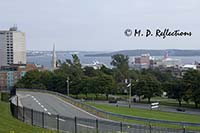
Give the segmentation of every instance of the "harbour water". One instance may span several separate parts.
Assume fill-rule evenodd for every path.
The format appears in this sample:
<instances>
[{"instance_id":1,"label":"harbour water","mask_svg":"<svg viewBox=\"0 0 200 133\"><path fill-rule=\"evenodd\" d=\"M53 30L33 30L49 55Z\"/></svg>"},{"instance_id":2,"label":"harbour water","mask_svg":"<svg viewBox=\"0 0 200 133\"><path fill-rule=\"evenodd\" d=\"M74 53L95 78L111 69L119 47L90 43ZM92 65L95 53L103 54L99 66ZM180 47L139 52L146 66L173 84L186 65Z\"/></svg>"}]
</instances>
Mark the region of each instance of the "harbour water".
<instances>
[{"instance_id":1,"label":"harbour water","mask_svg":"<svg viewBox=\"0 0 200 133\"><path fill-rule=\"evenodd\" d=\"M96 61L97 61L104 64L108 67L111 67L110 63L112 59L108 56L102 57L88 56L84 56L91 53L89 52L80 52L77 54L79 57L82 65L83 64L93 64L95 60ZM51 64L51 54L43 54L45 55L35 56L29 56L27 57L27 61L30 63L40 64L48 68L50 68ZM170 58L180 59L182 64L194 64L195 60L196 61L200 62L200 56L171 56ZM71 54L70 52L64 52L66 53L60 52L62 53L57 53L57 59L63 61L67 59L72 59ZM134 60L134 59L133 55L132 57L129 57L131 62L132 61ZM160 56L156 57L154 58L164 58Z\"/></svg>"}]
</instances>

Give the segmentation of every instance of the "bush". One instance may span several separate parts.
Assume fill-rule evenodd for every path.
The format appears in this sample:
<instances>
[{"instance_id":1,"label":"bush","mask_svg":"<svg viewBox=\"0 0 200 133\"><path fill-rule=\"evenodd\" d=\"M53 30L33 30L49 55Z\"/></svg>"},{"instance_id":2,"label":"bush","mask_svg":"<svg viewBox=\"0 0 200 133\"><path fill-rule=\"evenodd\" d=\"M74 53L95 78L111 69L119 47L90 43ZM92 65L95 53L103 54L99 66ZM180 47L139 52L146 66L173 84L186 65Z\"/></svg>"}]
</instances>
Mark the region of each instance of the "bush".
<instances>
[{"instance_id":1,"label":"bush","mask_svg":"<svg viewBox=\"0 0 200 133\"><path fill-rule=\"evenodd\" d=\"M8 102L9 102L10 94L7 92L2 92L1 95L1 101Z\"/></svg>"},{"instance_id":2,"label":"bush","mask_svg":"<svg viewBox=\"0 0 200 133\"><path fill-rule=\"evenodd\" d=\"M73 98L78 99L93 100L98 100L105 101L106 100L106 96L102 94L99 94L97 98L96 98L95 94L89 93L91 94L88 94L86 98L85 94L73 95L69 95Z\"/></svg>"}]
</instances>

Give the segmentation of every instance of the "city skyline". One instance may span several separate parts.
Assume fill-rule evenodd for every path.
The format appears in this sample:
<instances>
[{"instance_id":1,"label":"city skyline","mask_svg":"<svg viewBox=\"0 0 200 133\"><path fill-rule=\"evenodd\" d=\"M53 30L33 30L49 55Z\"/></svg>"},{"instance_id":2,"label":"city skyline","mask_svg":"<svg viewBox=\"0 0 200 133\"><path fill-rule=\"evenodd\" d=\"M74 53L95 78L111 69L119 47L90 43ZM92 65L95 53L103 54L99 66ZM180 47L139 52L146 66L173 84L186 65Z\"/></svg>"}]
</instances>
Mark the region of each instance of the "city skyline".
<instances>
[{"instance_id":1,"label":"city skyline","mask_svg":"<svg viewBox=\"0 0 200 133\"><path fill-rule=\"evenodd\" d=\"M26 38L27 50L45 50L52 51L52 45L55 43L57 51L63 50L66 51L112 51L138 49L200 49L199 41L200 27L199 29L200 19L198 6L200 5L200 1L196 0L186 1L188 0L175 0L177 1L170 0L163 2L156 0L150 1L140 0L127 1L125 2L121 0L113 1L93 1L89 0L85 1L66 1L62 0L54 1L50 1L46 4L47 0L41 1L30 1L28 2L24 0L16 1L6 0L8 1L2 1L0 7L0 15L2 16L0 24L0 29L5 30L17 23L19 30L26 33ZM149 29L154 30L159 29L163 30L167 28L174 30L178 29L182 31L192 32L192 37L168 37L165 39L153 37L154 38L149 38L133 37L129 38L124 35L124 32L127 28L144 30ZM3 14L6 10L7 15Z\"/></svg>"}]
</instances>

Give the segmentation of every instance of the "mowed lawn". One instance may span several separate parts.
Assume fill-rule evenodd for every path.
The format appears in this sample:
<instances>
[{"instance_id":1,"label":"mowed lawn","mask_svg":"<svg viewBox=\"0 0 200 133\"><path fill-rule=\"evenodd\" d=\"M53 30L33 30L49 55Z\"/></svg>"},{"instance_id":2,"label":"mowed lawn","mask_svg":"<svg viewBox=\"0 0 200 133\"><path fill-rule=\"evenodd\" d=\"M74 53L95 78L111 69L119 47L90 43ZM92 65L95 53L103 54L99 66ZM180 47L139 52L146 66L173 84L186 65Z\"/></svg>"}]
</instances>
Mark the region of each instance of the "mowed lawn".
<instances>
[{"instance_id":1,"label":"mowed lawn","mask_svg":"<svg viewBox=\"0 0 200 133\"><path fill-rule=\"evenodd\" d=\"M108 105L102 104L98 104L90 102L87 102L88 105L92 106L105 111L114 113L119 114L132 116L136 116L145 118L149 118L163 120L175 121L182 122L200 123L200 115L192 115L176 113L165 112L154 110L148 110L132 108L130 109L127 107L119 107Z\"/></svg>"},{"instance_id":2,"label":"mowed lawn","mask_svg":"<svg viewBox=\"0 0 200 133\"><path fill-rule=\"evenodd\" d=\"M34 127L30 125L24 123L12 117L10 111L9 104L4 102L0 101L0 133L53 133L53 131L51 131L37 127Z\"/></svg>"}]
</instances>

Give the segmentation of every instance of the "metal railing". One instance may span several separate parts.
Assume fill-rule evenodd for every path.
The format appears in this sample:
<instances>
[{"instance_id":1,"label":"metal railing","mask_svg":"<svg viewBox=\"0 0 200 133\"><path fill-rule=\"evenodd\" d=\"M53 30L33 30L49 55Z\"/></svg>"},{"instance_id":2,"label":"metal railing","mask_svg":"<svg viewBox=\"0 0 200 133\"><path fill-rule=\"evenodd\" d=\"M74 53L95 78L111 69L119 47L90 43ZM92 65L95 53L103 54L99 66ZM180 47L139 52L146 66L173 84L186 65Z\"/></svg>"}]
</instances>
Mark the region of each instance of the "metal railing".
<instances>
[{"instance_id":1,"label":"metal railing","mask_svg":"<svg viewBox=\"0 0 200 133\"><path fill-rule=\"evenodd\" d=\"M161 133L178 133L186 132L182 129L177 129L163 128L147 126L137 125L119 122L115 122L102 120L95 119L97 120L92 119L80 118L76 117L72 118L64 116L56 115L52 114L50 115L46 113L34 110L29 108L17 106L17 105L11 102L10 105L11 112L14 117L22 121L31 125L58 131L60 132L67 133L152 133L156 132Z\"/></svg>"},{"instance_id":2,"label":"metal railing","mask_svg":"<svg viewBox=\"0 0 200 133\"><path fill-rule=\"evenodd\" d=\"M99 120L96 121L87 119L79 118L66 118L68 117L54 115L50 116L47 114L41 112L39 114L38 111L32 111L34 112L38 112L36 113L41 115L44 114L44 116L49 117L55 117L52 119L56 122L60 122L63 123L62 121L68 121L66 120L73 121L75 121L70 123L74 123L78 120L81 120L86 122L88 124L78 124L86 127L93 131L93 129L98 130L102 128L102 126L98 124L107 123L103 125L110 127L107 129L111 129L115 128L116 129L111 131L114 132L132 132L137 129L136 133L139 132L151 132L155 130L157 132L196 132L200 132L200 131L196 131L186 130L186 126L196 127L200 127L200 123L177 122L173 121L158 120L132 116L128 116L106 112L102 110L97 109L74 99L62 94L55 92L45 90L31 89L31 91L41 92L53 94L65 99L68 102L85 110L95 115L106 118L114 117L116 118L120 118L121 121L125 121L123 123L119 122L115 122ZM25 107L16 107L19 108L26 108L24 109L19 109L22 110L17 112L22 112L22 114L24 114L23 110L32 110ZM166 125L170 126L168 125L174 126L175 124L175 128L164 128L165 126ZM60 125L58 124L53 124L53 126L49 129L55 129L56 125ZM156 124L154 123L162 124L164 127L156 126ZM126 120L130 120L133 124L126 123ZM30 91L30 89L17 89L19 90L28 91L26 90ZM85 121L90 121L89 123ZM56 120L60 120L60 121L56 121ZM39 118L43 118L43 115L42 117ZM96 123L96 124L93 123L97 122ZM107 125L111 124L110 125L110 126ZM75 132L75 131L76 130L72 131Z\"/></svg>"}]
</instances>

